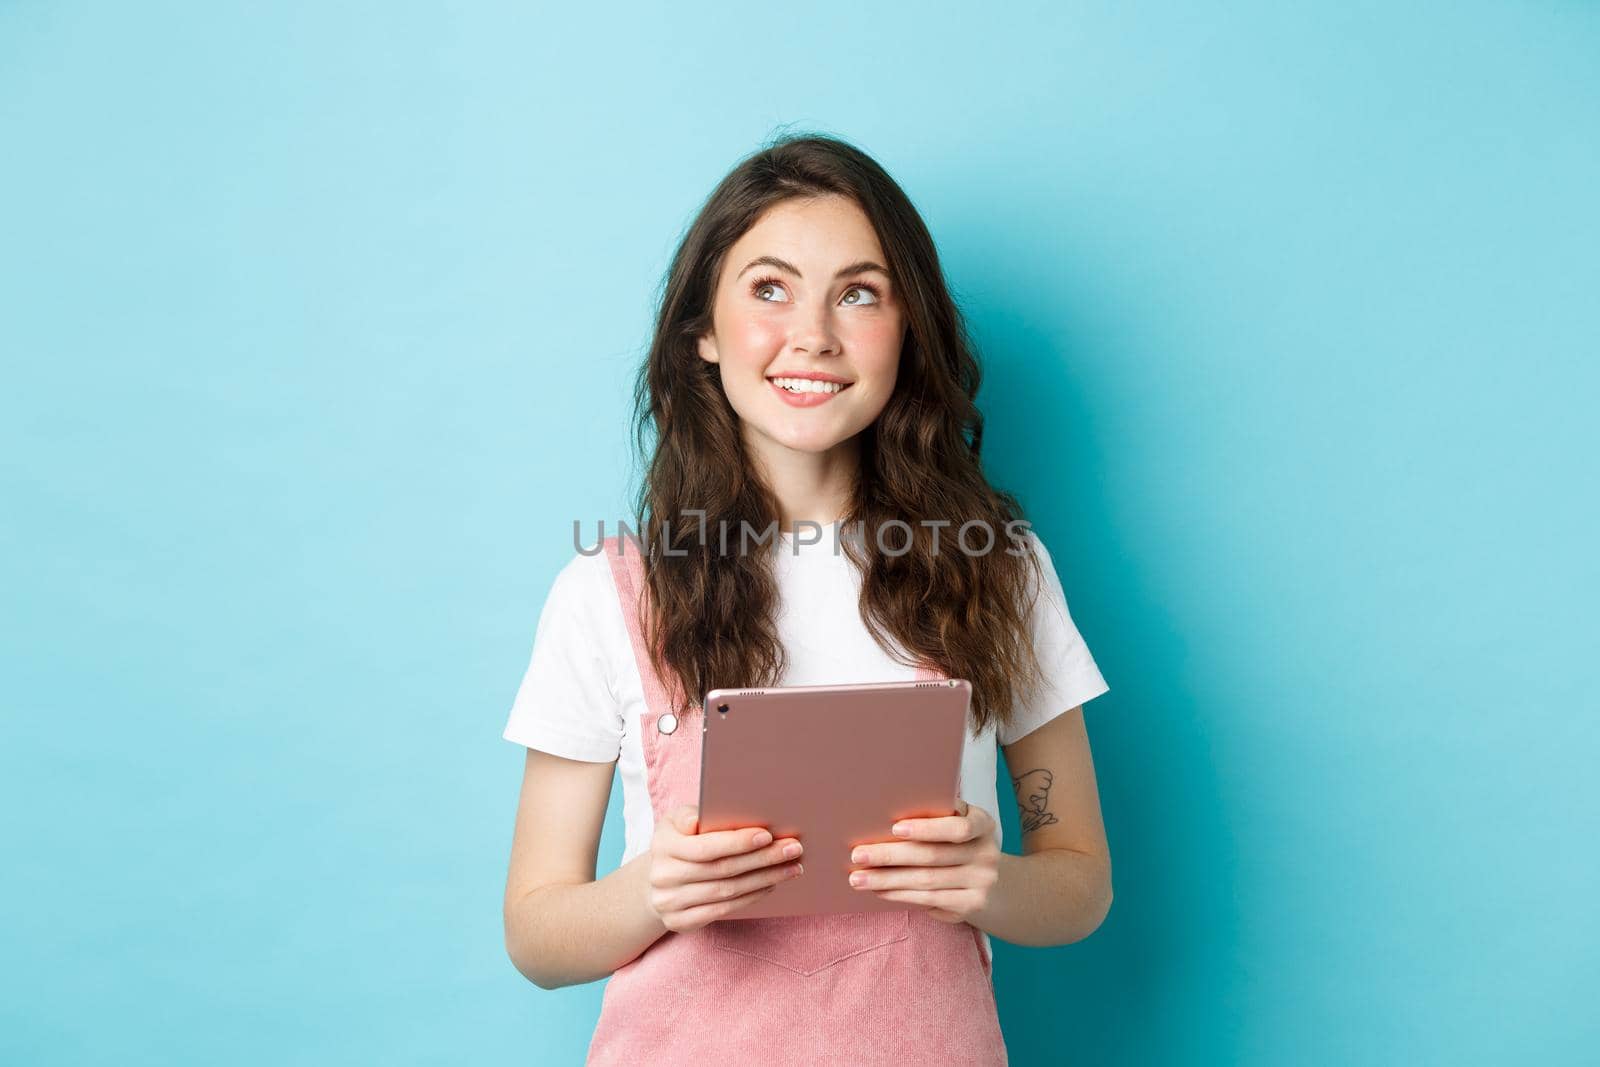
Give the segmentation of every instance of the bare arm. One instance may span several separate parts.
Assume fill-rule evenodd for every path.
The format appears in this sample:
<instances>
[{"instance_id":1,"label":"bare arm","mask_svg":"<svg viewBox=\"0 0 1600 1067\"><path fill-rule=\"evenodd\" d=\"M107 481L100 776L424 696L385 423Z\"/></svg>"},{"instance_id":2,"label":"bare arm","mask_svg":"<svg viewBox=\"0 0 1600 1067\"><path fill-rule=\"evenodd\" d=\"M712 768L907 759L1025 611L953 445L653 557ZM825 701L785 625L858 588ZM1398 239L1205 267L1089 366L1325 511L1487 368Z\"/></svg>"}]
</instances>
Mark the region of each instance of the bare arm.
<instances>
[{"instance_id":1,"label":"bare arm","mask_svg":"<svg viewBox=\"0 0 1600 1067\"><path fill-rule=\"evenodd\" d=\"M1103 922L1112 902L1111 865L1087 734L1080 706L1061 715L1004 748L1021 818L1023 856L1002 853L987 905L969 920L990 934L1016 944L1043 946L1071 943L1089 936Z\"/></svg>"},{"instance_id":2,"label":"bare arm","mask_svg":"<svg viewBox=\"0 0 1600 1067\"><path fill-rule=\"evenodd\" d=\"M615 764L572 760L529 748L514 829L504 906L505 943L509 957L520 972L536 985L548 989L600 980L643 952L668 929L648 906L647 880L651 856L646 852L595 881L597 852Z\"/></svg>"}]
</instances>

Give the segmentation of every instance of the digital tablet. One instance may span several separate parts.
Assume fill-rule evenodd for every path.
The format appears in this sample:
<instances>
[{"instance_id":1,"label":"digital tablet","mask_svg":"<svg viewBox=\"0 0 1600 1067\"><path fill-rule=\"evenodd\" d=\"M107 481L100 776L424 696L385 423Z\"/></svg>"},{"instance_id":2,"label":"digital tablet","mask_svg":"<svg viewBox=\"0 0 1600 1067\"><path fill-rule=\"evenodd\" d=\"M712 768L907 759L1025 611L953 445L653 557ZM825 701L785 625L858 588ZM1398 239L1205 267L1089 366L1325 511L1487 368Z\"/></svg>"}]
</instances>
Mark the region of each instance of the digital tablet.
<instances>
[{"instance_id":1,"label":"digital tablet","mask_svg":"<svg viewBox=\"0 0 1600 1067\"><path fill-rule=\"evenodd\" d=\"M803 873L778 884L771 892L729 914L728 919L905 909L904 905L847 884L855 845L896 840L889 827L900 818L934 817L955 814L972 685L964 678L921 681L712 690L705 697L699 806L699 831L765 826L776 839L792 835L803 844Z\"/></svg>"}]
</instances>

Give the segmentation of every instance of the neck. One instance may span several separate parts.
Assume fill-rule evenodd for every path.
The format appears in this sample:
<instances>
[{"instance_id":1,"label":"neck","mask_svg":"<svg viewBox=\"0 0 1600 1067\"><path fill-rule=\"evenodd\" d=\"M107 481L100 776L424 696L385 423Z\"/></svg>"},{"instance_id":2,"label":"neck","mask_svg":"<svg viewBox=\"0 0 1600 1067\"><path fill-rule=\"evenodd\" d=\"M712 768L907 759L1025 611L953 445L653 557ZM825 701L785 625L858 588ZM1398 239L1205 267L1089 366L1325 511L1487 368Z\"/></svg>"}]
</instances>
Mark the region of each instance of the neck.
<instances>
[{"instance_id":1,"label":"neck","mask_svg":"<svg viewBox=\"0 0 1600 1067\"><path fill-rule=\"evenodd\" d=\"M793 533L795 523L802 521L814 522L825 528L841 519L850 508L859 465L858 440L852 437L823 452L809 452L781 447L769 441L765 449L752 449L761 476L777 500L779 529L786 533Z\"/></svg>"}]
</instances>

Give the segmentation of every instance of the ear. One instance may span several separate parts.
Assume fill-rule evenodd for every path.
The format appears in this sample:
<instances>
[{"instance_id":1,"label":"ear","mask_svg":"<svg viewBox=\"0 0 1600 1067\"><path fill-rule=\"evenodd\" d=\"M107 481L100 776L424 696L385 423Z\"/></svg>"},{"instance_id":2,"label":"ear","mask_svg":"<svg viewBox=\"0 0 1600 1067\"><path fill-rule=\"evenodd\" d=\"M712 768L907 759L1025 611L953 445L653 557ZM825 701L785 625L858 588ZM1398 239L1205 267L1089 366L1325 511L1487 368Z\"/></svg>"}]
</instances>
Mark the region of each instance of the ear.
<instances>
[{"instance_id":1,"label":"ear","mask_svg":"<svg viewBox=\"0 0 1600 1067\"><path fill-rule=\"evenodd\" d=\"M709 363L719 363L719 355L714 337L708 333L697 337L697 347L700 358Z\"/></svg>"}]
</instances>

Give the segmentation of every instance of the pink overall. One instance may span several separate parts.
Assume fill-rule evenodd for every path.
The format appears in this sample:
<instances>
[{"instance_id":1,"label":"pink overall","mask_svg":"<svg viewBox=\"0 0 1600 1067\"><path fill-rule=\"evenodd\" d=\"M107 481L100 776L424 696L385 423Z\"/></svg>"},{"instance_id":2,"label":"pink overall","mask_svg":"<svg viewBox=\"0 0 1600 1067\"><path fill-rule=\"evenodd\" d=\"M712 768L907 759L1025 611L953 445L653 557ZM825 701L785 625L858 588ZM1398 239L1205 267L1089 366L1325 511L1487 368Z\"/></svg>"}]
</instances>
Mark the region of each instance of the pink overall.
<instances>
[{"instance_id":1,"label":"pink overall","mask_svg":"<svg viewBox=\"0 0 1600 1067\"><path fill-rule=\"evenodd\" d=\"M894 911L718 920L691 932L668 931L609 978L587 1060L588 1064L717 1067L730 1064L1007 1064L1007 1056L979 931L968 923L945 923L913 908ZM702 708L692 708L686 723L659 722L670 707L667 691L651 666L641 622L648 592L638 542L629 542L620 553L614 536L604 542L642 679L646 708L639 723L651 806L658 821L677 805L698 802ZM936 670L921 668L919 678L943 678Z\"/></svg>"}]
</instances>

